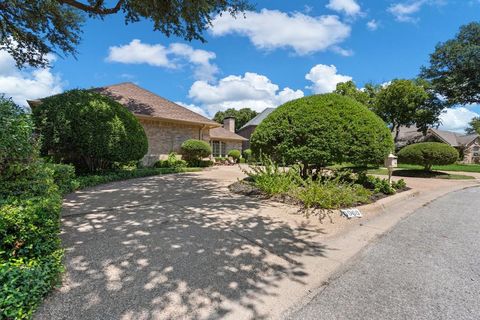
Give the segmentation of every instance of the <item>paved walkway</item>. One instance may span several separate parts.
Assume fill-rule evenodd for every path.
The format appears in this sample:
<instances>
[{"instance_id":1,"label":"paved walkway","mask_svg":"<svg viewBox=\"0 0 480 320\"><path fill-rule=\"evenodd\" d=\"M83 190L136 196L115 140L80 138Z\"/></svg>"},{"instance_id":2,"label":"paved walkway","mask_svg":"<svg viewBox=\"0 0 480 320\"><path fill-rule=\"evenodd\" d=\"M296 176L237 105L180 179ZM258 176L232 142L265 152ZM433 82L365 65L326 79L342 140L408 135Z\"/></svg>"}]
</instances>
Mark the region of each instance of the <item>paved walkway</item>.
<instances>
[{"instance_id":1,"label":"paved walkway","mask_svg":"<svg viewBox=\"0 0 480 320\"><path fill-rule=\"evenodd\" d=\"M262 216L261 211L271 207L261 201L230 194L225 187L243 174L236 168L217 168L199 173L158 176L109 184L73 194L67 197L64 204L62 240L66 251L67 273L62 287L48 298L36 314L36 319L97 319L132 319L223 318L227 316L259 319L266 316L256 308L256 303L267 297L280 281L287 280L301 283L306 274L301 258L305 256L321 257L327 249L320 243L307 240L318 233L298 226L292 226L279 219Z\"/></svg>"},{"instance_id":2,"label":"paved walkway","mask_svg":"<svg viewBox=\"0 0 480 320\"><path fill-rule=\"evenodd\" d=\"M472 188L448 194L421 209L399 224L388 234L379 241L367 249L326 286L322 287L309 303L289 315L289 319L440 319L478 319L480 314L480 204L480 188Z\"/></svg>"},{"instance_id":3,"label":"paved walkway","mask_svg":"<svg viewBox=\"0 0 480 320\"><path fill-rule=\"evenodd\" d=\"M35 315L36 319L54 320L61 319L167 319L180 318L209 319L258 319L278 317L288 307L322 284L328 276L370 242L410 212L443 193L458 189L475 182L437 181L433 184L425 179L412 179L407 182L416 190L434 190L407 200L415 193L398 194L390 199L404 199L393 206L389 197L375 204L362 207L364 218L360 220L347 220L336 214L333 225L327 221L320 223L314 217L309 220L298 214L297 208L231 194L226 187L244 175L237 167L219 167L196 173L157 176L107 184L72 194L65 199L62 221L62 234L67 270L62 287L49 296Z\"/></svg>"}]
</instances>

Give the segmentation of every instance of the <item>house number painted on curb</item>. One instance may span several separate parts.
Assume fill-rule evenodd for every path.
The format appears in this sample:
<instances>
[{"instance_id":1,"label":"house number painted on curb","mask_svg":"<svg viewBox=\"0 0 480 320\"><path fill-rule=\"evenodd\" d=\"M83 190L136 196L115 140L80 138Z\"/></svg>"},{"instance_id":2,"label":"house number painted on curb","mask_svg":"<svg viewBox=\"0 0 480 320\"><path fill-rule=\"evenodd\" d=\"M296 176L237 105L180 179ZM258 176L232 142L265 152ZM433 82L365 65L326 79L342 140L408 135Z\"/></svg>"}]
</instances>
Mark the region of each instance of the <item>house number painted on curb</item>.
<instances>
[{"instance_id":1,"label":"house number painted on curb","mask_svg":"<svg viewBox=\"0 0 480 320\"><path fill-rule=\"evenodd\" d=\"M357 209L341 209L341 214L349 219L356 217L361 218L362 216L361 212Z\"/></svg>"}]
</instances>

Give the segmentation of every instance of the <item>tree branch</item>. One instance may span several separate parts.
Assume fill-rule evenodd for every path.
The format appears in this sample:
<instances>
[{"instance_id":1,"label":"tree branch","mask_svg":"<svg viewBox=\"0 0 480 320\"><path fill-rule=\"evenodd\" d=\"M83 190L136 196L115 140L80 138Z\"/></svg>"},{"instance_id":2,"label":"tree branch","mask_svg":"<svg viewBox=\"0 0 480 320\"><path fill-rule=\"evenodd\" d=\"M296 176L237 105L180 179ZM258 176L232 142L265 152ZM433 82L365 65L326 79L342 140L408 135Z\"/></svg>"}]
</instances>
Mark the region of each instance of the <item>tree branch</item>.
<instances>
[{"instance_id":1,"label":"tree branch","mask_svg":"<svg viewBox=\"0 0 480 320\"><path fill-rule=\"evenodd\" d=\"M97 1L97 2L94 6L85 4L81 2L74 0L56 0L60 3L69 5L86 12L103 15L113 14L117 13L120 9L125 0L119 0L115 6L110 8L107 8L103 7L103 1Z\"/></svg>"}]
</instances>

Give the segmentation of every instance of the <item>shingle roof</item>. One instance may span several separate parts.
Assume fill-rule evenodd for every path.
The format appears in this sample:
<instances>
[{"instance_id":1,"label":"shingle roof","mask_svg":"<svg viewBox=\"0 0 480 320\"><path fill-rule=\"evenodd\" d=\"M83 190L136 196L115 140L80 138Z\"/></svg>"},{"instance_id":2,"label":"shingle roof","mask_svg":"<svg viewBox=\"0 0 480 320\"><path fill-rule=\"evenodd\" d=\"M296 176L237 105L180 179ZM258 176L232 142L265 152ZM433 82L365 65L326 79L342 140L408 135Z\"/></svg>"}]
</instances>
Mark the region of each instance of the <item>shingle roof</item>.
<instances>
[{"instance_id":1,"label":"shingle roof","mask_svg":"<svg viewBox=\"0 0 480 320\"><path fill-rule=\"evenodd\" d=\"M269 114L275 110L275 108L267 108L264 110L255 117L249 121L244 125L240 128L240 130L247 127L252 126L258 126Z\"/></svg>"},{"instance_id":2,"label":"shingle roof","mask_svg":"<svg viewBox=\"0 0 480 320\"><path fill-rule=\"evenodd\" d=\"M428 129L432 132L437 136L452 146L457 147L467 145L480 136L478 134L466 135L462 135L458 133L454 132L435 129Z\"/></svg>"},{"instance_id":3,"label":"shingle roof","mask_svg":"<svg viewBox=\"0 0 480 320\"><path fill-rule=\"evenodd\" d=\"M175 103L157 95L132 83L129 82L91 89L118 101L133 113L137 115L154 117L155 118L207 125L211 127L218 127L220 124Z\"/></svg>"},{"instance_id":4,"label":"shingle roof","mask_svg":"<svg viewBox=\"0 0 480 320\"><path fill-rule=\"evenodd\" d=\"M218 127L216 128L210 129L210 139L227 140L245 141L249 140L241 136L222 127Z\"/></svg>"}]
</instances>

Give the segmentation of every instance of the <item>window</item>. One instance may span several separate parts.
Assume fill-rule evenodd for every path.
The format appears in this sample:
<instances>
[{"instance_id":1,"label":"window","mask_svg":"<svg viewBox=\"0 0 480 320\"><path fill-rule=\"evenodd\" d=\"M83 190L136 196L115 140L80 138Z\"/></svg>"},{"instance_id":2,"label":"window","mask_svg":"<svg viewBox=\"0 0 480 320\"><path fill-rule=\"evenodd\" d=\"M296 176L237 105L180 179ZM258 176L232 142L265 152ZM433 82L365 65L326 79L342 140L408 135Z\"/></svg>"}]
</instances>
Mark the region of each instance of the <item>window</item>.
<instances>
[{"instance_id":1,"label":"window","mask_svg":"<svg viewBox=\"0 0 480 320\"><path fill-rule=\"evenodd\" d=\"M212 141L212 155L215 157L225 157L226 155L226 146L225 142L219 141Z\"/></svg>"},{"instance_id":2,"label":"window","mask_svg":"<svg viewBox=\"0 0 480 320\"><path fill-rule=\"evenodd\" d=\"M476 157L480 156L480 147L478 146L474 146L472 149L473 153L473 157Z\"/></svg>"}]
</instances>

